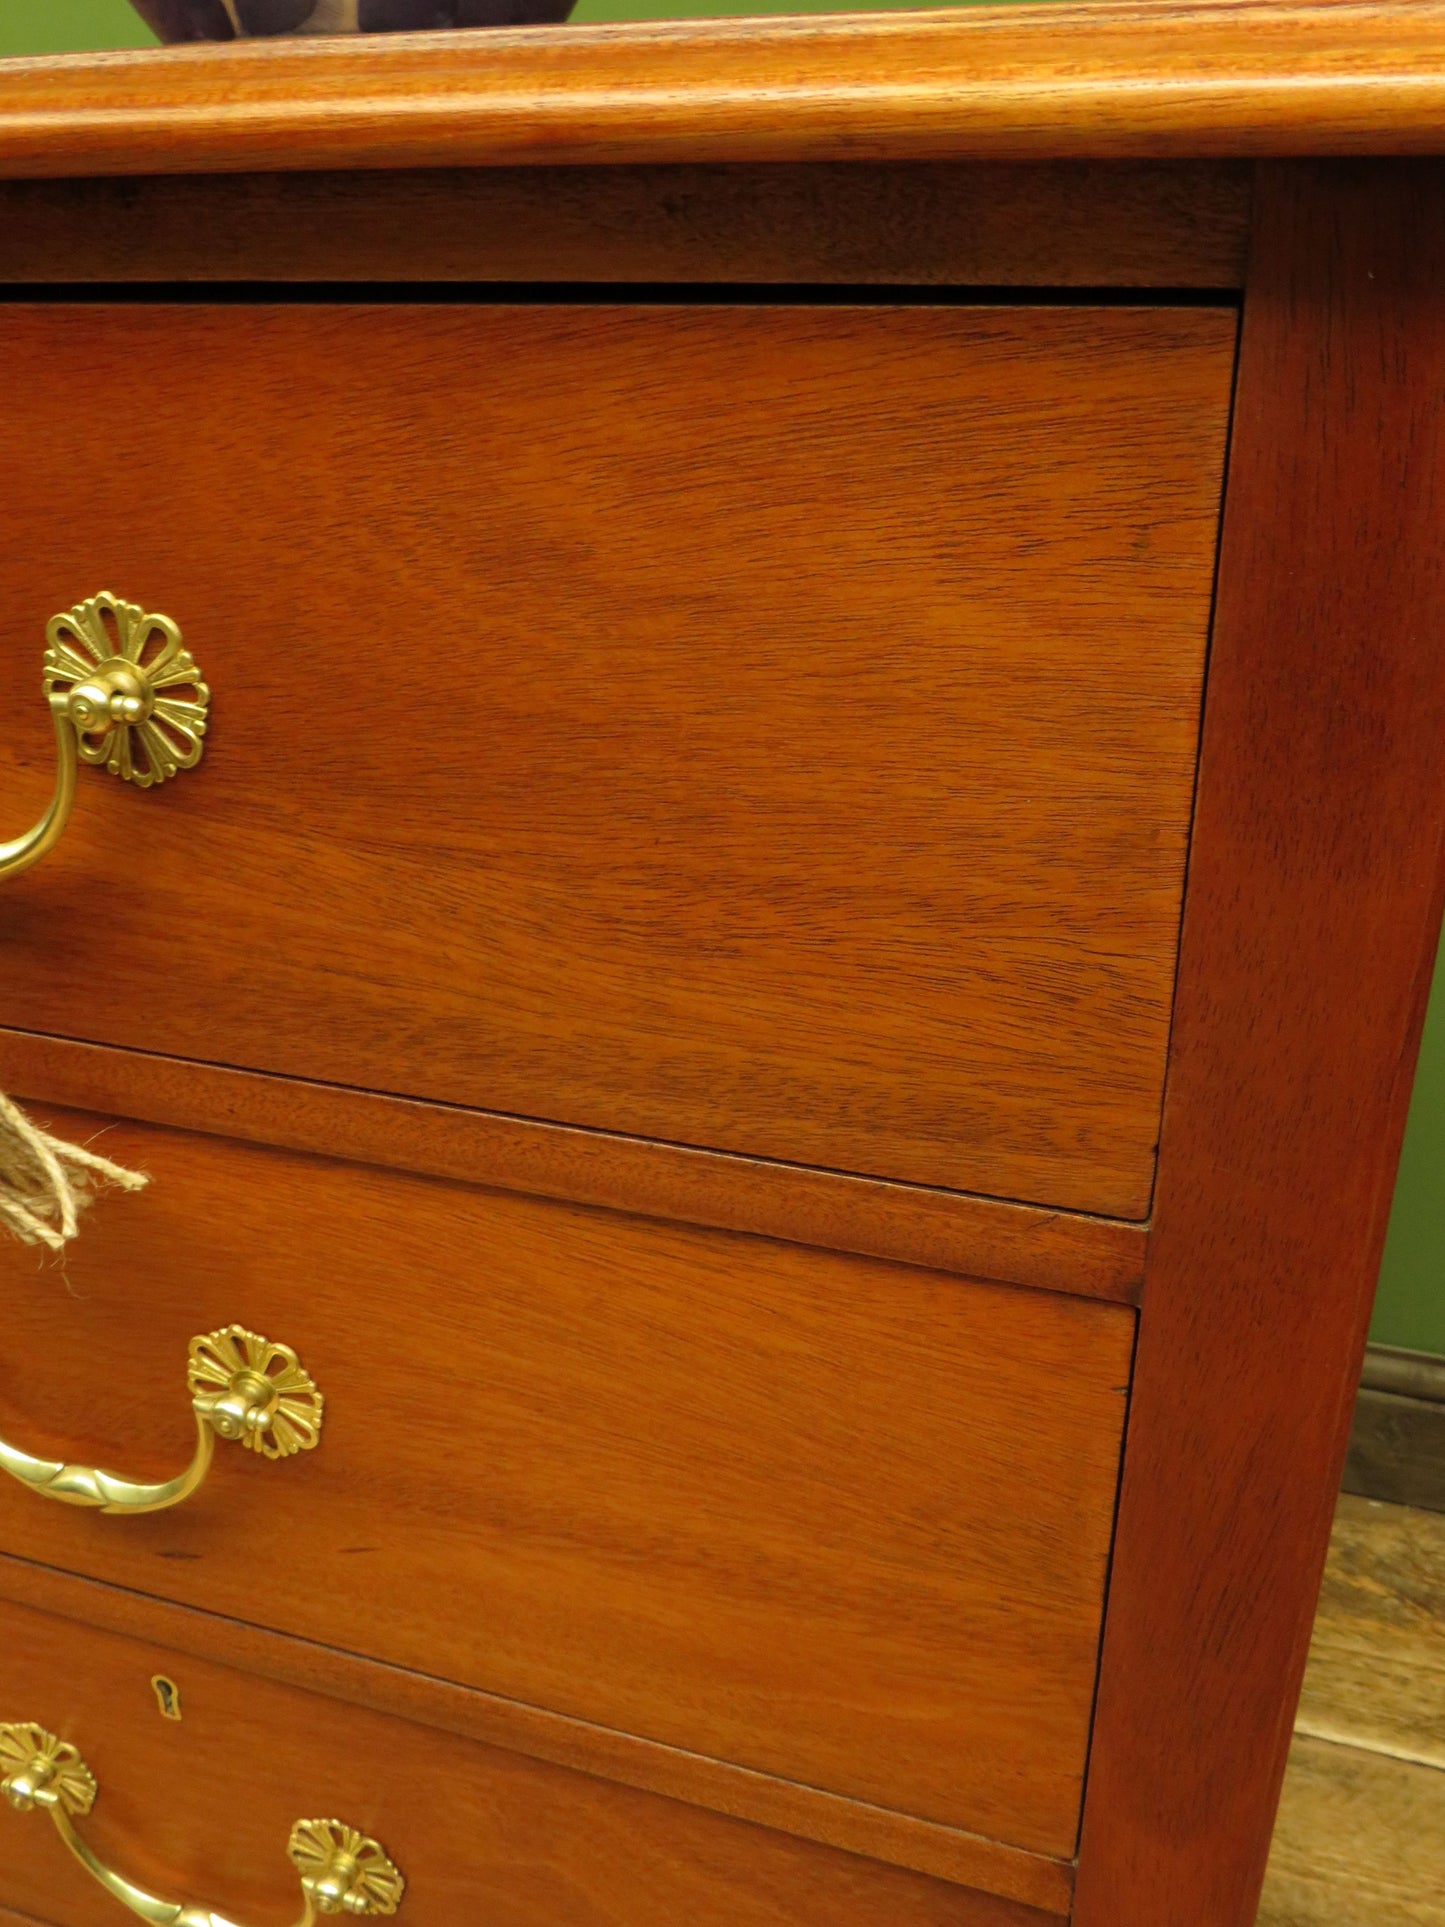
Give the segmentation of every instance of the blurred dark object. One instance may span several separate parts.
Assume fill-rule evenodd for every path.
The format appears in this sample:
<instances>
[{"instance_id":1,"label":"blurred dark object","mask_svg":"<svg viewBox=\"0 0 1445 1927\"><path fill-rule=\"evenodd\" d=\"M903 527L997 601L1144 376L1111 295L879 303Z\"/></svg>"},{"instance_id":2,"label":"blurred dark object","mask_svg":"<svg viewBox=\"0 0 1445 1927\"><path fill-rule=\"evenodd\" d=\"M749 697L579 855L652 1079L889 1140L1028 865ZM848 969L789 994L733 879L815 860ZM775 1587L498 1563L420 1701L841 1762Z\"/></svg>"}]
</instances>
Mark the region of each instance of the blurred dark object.
<instances>
[{"instance_id":1,"label":"blurred dark object","mask_svg":"<svg viewBox=\"0 0 1445 1927\"><path fill-rule=\"evenodd\" d=\"M170 43L194 40L234 38L234 30L221 0L131 0L134 8L163 41Z\"/></svg>"},{"instance_id":2,"label":"blurred dark object","mask_svg":"<svg viewBox=\"0 0 1445 1927\"><path fill-rule=\"evenodd\" d=\"M561 22L570 15L576 0L233 0L229 10L224 0L133 0L131 4L164 43L235 39L237 34L261 37L299 32L312 34L427 30Z\"/></svg>"}]
</instances>

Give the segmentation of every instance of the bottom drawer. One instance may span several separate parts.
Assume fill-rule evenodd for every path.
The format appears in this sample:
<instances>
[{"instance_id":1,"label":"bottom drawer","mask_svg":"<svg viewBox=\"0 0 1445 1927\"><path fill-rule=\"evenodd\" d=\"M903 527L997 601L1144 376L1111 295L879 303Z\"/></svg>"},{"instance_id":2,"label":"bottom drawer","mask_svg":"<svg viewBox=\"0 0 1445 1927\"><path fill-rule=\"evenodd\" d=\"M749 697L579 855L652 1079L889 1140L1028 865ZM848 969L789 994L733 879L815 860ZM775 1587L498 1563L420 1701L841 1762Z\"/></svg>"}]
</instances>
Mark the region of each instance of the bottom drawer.
<instances>
[{"instance_id":1,"label":"bottom drawer","mask_svg":"<svg viewBox=\"0 0 1445 1927\"><path fill-rule=\"evenodd\" d=\"M285 1849L298 1818L337 1818L380 1840L407 1880L398 1919L429 1927L749 1927L1058 1927L1052 1916L628 1788L65 1620L0 1601L0 1723L35 1723L78 1748L101 1786L93 1811L74 1825L104 1863L163 1899L209 1906L250 1927L278 1926L302 1913L299 1880ZM56 1927L115 1927L127 1914L71 1857L44 1813L0 1811L0 1927L6 1906ZM174 1685L180 1719L163 1717L157 1676Z\"/></svg>"}]
</instances>

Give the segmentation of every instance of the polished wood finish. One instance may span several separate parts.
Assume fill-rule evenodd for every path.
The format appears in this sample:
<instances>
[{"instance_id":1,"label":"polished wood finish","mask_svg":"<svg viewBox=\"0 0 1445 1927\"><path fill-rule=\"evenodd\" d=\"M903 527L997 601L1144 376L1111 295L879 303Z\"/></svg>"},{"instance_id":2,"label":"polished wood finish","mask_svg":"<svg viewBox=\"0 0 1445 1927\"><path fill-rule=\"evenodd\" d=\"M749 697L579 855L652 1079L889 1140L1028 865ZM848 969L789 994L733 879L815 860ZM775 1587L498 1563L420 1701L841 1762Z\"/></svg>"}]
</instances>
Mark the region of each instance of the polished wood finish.
<instances>
[{"instance_id":1,"label":"polished wood finish","mask_svg":"<svg viewBox=\"0 0 1445 1927\"><path fill-rule=\"evenodd\" d=\"M297 1818L338 1816L379 1836L409 1880L403 1915L432 1927L642 1927L892 1927L1047 1927L1051 1916L719 1816L178 1655L154 1641L132 1641L8 1604L0 1609L0 1708L6 1718L39 1720L81 1747L103 1789L84 1836L124 1872L168 1896L196 1900L246 1923L288 1919L297 1907L296 1878L284 1848ZM118 1909L67 1856L44 1817L6 1811L0 1814L0 1898L73 1927L114 1927ZM160 1719L149 1681L161 1671L180 1687L183 1718L177 1725Z\"/></svg>"},{"instance_id":2,"label":"polished wood finish","mask_svg":"<svg viewBox=\"0 0 1445 1927\"><path fill-rule=\"evenodd\" d=\"M1168 1022L1168 1101L1073 1912L1077 1927L1251 1927L1342 1453L1445 868L1441 304L1445 178L1433 162L1266 165L1260 177L1177 1008L1171 972L1233 329L1191 268L1152 314L1137 289L1196 241L1109 162L1445 149L1445 4L1110 2L913 17L714 23L15 65L0 110L0 174L136 179L9 189L10 275L238 277L387 276L657 279L963 285L987 273L989 306L511 307L5 307L8 620L14 634L105 577L179 614L220 692L205 776L149 802L93 782L67 850L4 897L6 1054L32 1092L255 1139L254 1147L122 1124L108 1141L157 1170L153 1192L96 1209L66 1278L16 1262L0 1406L37 1439L166 1470L186 1447L178 1353L192 1328L242 1315L294 1339L332 1395L324 1450L277 1472L232 1459L196 1509L128 1529L6 1498L1 1578L4 1667L96 1706L108 1784L124 1696L102 1651L123 1635L225 1682L186 1736L240 1755L245 1876L261 1879L303 1733L332 1800L393 1831L377 1789L427 1727L425 1764L396 1782L473 1831L479 1861L438 1863L425 1818L393 1843L460 1920L497 1886L503 1922L994 1922L1066 1915L1133 1314L1067 1292L1136 1293ZM187 1759L171 1867L213 1844L217 1771ZM129 1849L164 1805L166 1760L147 1753L117 1816ZM47 787L37 732L2 763L18 823ZM1062 862L1047 829L1113 837L1090 864ZM1033 610L1055 706L1015 643ZM1092 232L1071 155L1111 185ZM1112 254L1103 313L1066 302ZM967 1191L1068 1205L1059 1222Z\"/></svg>"},{"instance_id":3,"label":"polished wood finish","mask_svg":"<svg viewBox=\"0 0 1445 1927\"><path fill-rule=\"evenodd\" d=\"M1445 887L1445 659L1439 642L1445 571L1437 508L1445 490L1445 335L1439 324L1445 244L1445 174L1437 165L1269 166L1257 184L1255 249L1247 301L1173 1046L1079 1875L1077 1927L1244 1927L1253 1921L1350 1420Z\"/></svg>"},{"instance_id":4,"label":"polished wood finish","mask_svg":"<svg viewBox=\"0 0 1445 1927\"><path fill-rule=\"evenodd\" d=\"M173 1511L117 1523L53 1504L7 1480L0 1494L0 1542L7 1550L923 1818L1065 1858L1075 1841L1135 1319L1123 1308L698 1231L124 1124L103 1137L108 1155L154 1174L149 1191L98 1208L68 1262L65 1290L18 1248L1 1254L7 1310L0 1425L25 1450L151 1476L185 1463L192 1426L181 1375L190 1336L237 1320L293 1346L329 1398L321 1449L276 1468L227 1452L199 1497Z\"/></svg>"},{"instance_id":5,"label":"polished wood finish","mask_svg":"<svg viewBox=\"0 0 1445 1927\"><path fill-rule=\"evenodd\" d=\"M930 1875L1055 1915L1068 1914L1073 1888L1073 1864L1025 1852L985 1837L879 1808L471 1688L0 1554L0 1597L80 1624L163 1644L174 1652L241 1668L244 1672L496 1746Z\"/></svg>"},{"instance_id":6,"label":"polished wood finish","mask_svg":"<svg viewBox=\"0 0 1445 1927\"><path fill-rule=\"evenodd\" d=\"M814 19L679 22L489 33L484 52L469 35L432 34L384 46L364 39L177 49L168 54L8 62L0 119L0 173L45 176L510 164L1156 157L1440 151L1445 144L1445 7L1440 0L1078 0L1073 3Z\"/></svg>"},{"instance_id":7,"label":"polished wood finish","mask_svg":"<svg viewBox=\"0 0 1445 1927\"><path fill-rule=\"evenodd\" d=\"M1227 307L23 305L0 309L9 398L0 425L8 650L20 678L49 613L108 584L178 619L216 694L204 767L155 797L94 777L57 854L7 887L0 1008L19 1027L796 1162L1132 1218L1148 1212L1163 1081L1235 332ZM52 739L39 715L21 753L9 731L0 768L18 821L48 795ZM98 995L123 954L128 984L184 985L184 995ZM75 461L96 420L107 423L108 460Z\"/></svg>"},{"instance_id":8,"label":"polished wood finish","mask_svg":"<svg viewBox=\"0 0 1445 1927\"><path fill-rule=\"evenodd\" d=\"M357 1091L0 1028L0 1088L44 1107L57 1104L547 1197L869 1255L986 1278L1134 1304L1142 1282L1147 1231L1142 1224L1054 1211L933 1188L905 1185Z\"/></svg>"},{"instance_id":9,"label":"polished wood finish","mask_svg":"<svg viewBox=\"0 0 1445 1927\"><path fill-rule=\"evenodd\" d=\"M0 182L0 282L339 281L676 283L1231 288L1242 286L1248 226L1249 170L1241 163L902 165L433 169L394 173L286 174Z\"/></svg>"}]
</instances>

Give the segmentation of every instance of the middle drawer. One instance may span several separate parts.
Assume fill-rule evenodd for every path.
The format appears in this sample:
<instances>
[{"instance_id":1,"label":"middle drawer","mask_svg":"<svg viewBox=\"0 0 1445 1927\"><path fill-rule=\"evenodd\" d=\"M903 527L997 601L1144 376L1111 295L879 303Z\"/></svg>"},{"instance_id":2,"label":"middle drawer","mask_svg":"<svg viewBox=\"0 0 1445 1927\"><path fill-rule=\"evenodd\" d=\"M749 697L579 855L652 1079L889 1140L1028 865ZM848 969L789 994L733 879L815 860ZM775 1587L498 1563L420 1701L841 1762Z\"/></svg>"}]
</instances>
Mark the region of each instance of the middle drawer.
<instances>
[{"instance_id":1,"label":"middle drawer","mask_svg":"<svg viewBox=\"0 0 1445 1927\"><path fill-rule=\"evenodd\" d=\"M3 1254L6 1336L0 1366L0 1435L33 1455L97 1463L137 1479L163 1477L186 1462L193 1430L184 1374L189 1338L237 1322L293 1347L328 1399L321 1448L273 1466L224 1446L204 1487L177 1509L132 1519L73 1510L0 1479L0 1545L12 1552L1053 1855L1074 1850L1133 1329L1128 1309L128 1124L106 1135L108 1152L155 1175L152 1190L96 1209L62 1279L16 1248Z\"/></svg>"}]
</instances>

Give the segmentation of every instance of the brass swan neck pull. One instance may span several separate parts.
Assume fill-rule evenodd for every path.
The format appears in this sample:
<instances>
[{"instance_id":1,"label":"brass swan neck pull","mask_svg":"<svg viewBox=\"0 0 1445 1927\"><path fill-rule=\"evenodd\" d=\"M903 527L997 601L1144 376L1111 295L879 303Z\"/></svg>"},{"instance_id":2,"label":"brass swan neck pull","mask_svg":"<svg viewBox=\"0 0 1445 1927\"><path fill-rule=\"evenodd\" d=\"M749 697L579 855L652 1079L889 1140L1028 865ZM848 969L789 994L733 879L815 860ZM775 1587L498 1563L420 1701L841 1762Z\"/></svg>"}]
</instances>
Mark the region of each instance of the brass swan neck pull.
<instances>
[{"instance_id":1,"label":"brass swan neck pull","mask_svg":"<svg viewBox=\"0 0 1445 1927\"><path fill-rule=\"evenodd\" d=\"M57 744L57 772L52 800L45 814L32 830L22 837L0 844L0 878L17 875L47 854L57 841L69 818L75 799L79 761L79 740L77 730L71 718L68 698L52 694L49 699Z\"/></svg>"},{"instance_id":2,"label":"brass swan neck pull","mask_svg":"<svg viewBox=\"0 0 1445 1927\"><path fill-rule=\"evenodd\" d=\"M192 1339L189 1349L188 1382L197 1430L196 1450L189 1466L173 1479L155 1484L132 1481L94 1467L36 1458L0 1440L0 1469L47 1498L108 1513L135 1515L163 1510L182 1502L198 1488L210 1470L216 1439L235 1441L273 1461L316 1447L323 1420L324 1398L291 1349L235 1325Z\"/></svg>"},{"instance_id":3,"label":"brass swan neck pull","mask_svg":"<svg viewBox=\"0 0 1445 1927\"><path fill-rule=\"evenodd\" d=\"M57 774L50 808L29 833L0 845L0 879L18 875L48 853L64 830L75 801L79 762L93 763L145 789L200 761L209 710L210 693L175 623L163 615L151 614L106 592L53 617L47 625L43 681L57 742Z\"/></svg>"},{"instance_id":4,"label":"brass swan neck pull","mask_svg":"<svg viewBox=\"0 0 1445 1927\"><path fill-rule=\"evenodd\" d=\"M236 1927L227 1917L201 1906L166 1901L140 1888L104 1865L78 1832L73 1821L89 1814L98 1794L98 1783L76 1748L32 1723L0 1724L0 1792L18 1812L46 1811L67 1848L107 1893L152 1927ZM313 1927L320 1916L390 1916L396 1913L406 1887L402 1875L378 1843L338 1820L299 1821L292 1831L288 1852L300 1876L304 1909L295 1927Z\"/></svg>"}]
</instances>

